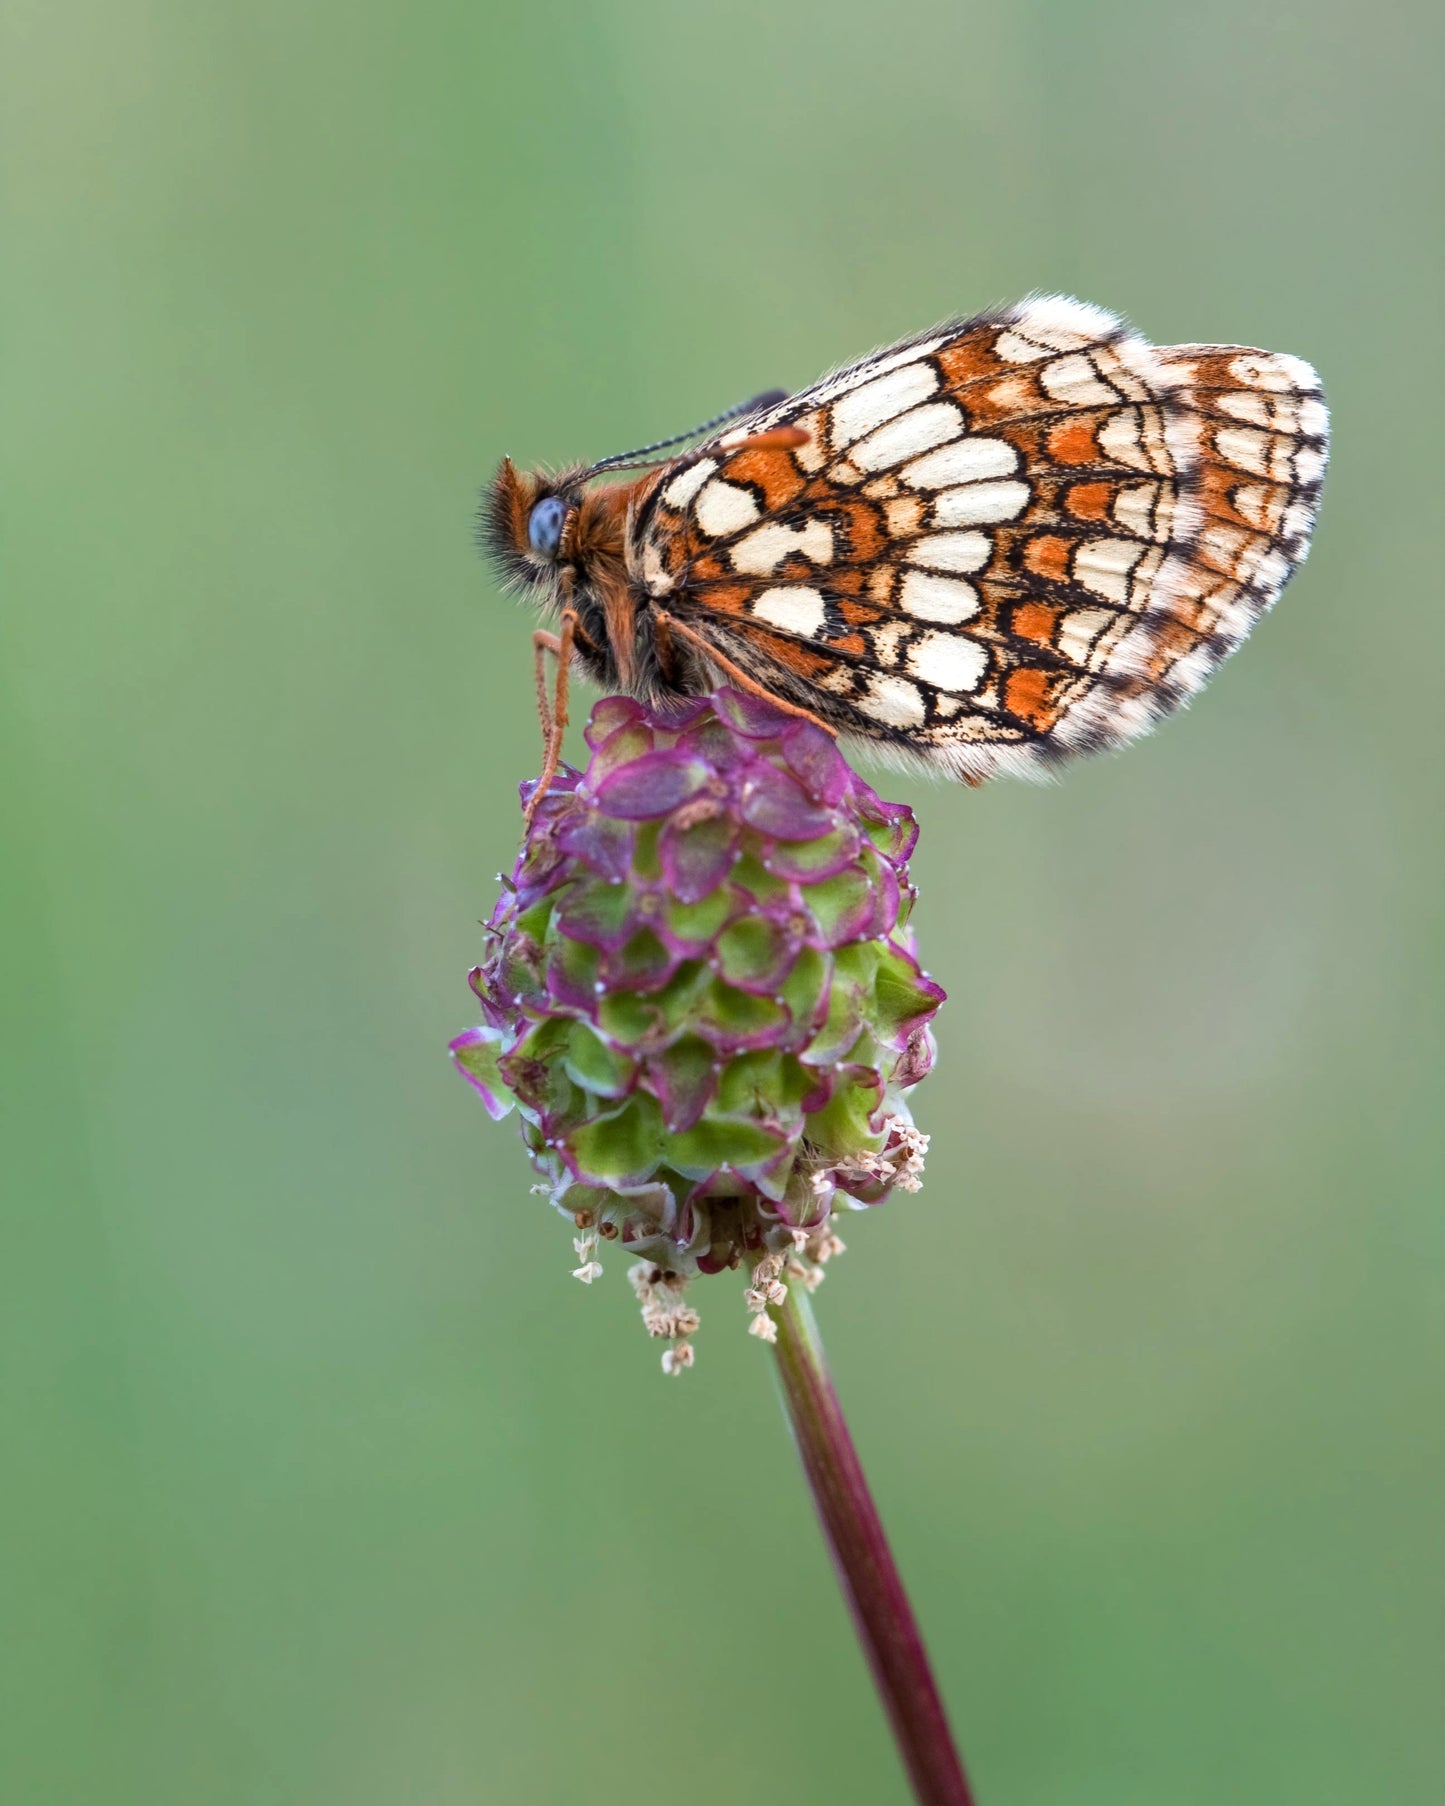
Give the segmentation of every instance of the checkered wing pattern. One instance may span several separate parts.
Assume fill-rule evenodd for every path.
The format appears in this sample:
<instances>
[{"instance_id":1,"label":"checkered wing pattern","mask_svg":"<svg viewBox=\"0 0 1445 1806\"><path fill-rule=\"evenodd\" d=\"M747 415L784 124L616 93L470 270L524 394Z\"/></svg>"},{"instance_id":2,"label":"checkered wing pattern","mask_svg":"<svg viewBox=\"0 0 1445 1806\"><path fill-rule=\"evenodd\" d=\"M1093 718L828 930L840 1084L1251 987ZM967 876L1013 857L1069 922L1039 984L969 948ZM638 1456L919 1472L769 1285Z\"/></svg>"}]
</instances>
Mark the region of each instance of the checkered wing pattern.
<instances>
[{"instance_id":1,"label":"checkered wing pattern","mask_svg":"<svg viewBox=\"0 0 1445 1806\"><path fill-rule=\"evenodd\" d=\"M1107 312L1056 296L948 327L877 354L725 433L661 471L636 510L628 552L634 578L654 603L755 678L847 735L975 781L1005 771L1036 775L1066 756L1131 740L1195 693L1268 608L1308 549L1327 452L1328 419L1315 372L1299 359L1233 346L1152 347Z\"/></svg>"}]
</instances>

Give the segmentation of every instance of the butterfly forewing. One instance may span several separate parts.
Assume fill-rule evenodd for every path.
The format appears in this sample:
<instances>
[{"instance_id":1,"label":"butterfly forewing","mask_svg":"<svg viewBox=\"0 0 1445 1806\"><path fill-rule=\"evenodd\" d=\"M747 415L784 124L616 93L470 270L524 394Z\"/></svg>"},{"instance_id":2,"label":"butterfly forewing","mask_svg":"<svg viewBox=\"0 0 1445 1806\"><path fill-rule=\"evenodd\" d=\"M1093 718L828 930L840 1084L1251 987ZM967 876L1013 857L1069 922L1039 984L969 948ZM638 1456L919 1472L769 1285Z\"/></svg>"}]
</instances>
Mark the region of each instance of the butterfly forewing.
<instances>
[{"instance_id":1,"label":"butterfly forewing","mask_svg":"<svg viewBox=\"0 0 1445 1806\"><path fill-rule=\"evenodd\" d=\"M1271 603L1307 549L1326 455L1327 418L1314 372L1299 360L1231 346L1151 347L1108 313L1065 298L1043 298L890 348L739 424L658 474L638 515L630 561L650 599L759 681L843 732L972 778L1042 769L1063 756L1131 738L1195 692Z\"/></svg>"}]
</instances>

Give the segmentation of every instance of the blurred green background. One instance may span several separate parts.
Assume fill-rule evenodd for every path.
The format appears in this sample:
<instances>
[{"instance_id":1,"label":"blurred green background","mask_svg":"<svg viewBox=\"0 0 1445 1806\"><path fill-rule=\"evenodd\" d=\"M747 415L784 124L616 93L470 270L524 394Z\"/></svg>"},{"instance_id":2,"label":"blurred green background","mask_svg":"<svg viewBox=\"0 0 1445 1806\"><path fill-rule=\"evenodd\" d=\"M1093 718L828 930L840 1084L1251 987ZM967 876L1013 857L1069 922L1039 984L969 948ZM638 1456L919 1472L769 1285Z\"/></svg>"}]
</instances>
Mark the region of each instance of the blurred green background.
<instances>
[{"instance_id":1,"label":"blurred green background","mask_svg":"<svg viewBox=\"0 0 1445 1806\"><path fill-rule=\"evenodd\" d=\"M1442 783L1440 748L1441 13L1421 0L1059 4L410 4L16 2L3 17L3 601L0 605L0 904L5 932L1 1797L20 1806L899 1802L905 1796L743 1308L727 1280L707 1287L697 1370L664 1382L616 1262L590 1294L571 1281L567 1229L536 1200L512 1126L494 1127L446 1066L444 1042L476 1016L464 977L517 831L514 783L537 763L525 613L501 597L471 548L473 493L501 454L557 461L620 450L952 313L1055 287L1125 310L1155 340L1235 339L1308 356L1325 374L1338 444L1313 561L1199 705L1147 743L1044 790L882 781L921 813L924 955L953 995L918 1116L935 1137L926 1190L858 1221L819 1302L835 1365L985 1806L1435 1803L1445 1791L1440 1543Z\"/></svg>"}]
</instances>

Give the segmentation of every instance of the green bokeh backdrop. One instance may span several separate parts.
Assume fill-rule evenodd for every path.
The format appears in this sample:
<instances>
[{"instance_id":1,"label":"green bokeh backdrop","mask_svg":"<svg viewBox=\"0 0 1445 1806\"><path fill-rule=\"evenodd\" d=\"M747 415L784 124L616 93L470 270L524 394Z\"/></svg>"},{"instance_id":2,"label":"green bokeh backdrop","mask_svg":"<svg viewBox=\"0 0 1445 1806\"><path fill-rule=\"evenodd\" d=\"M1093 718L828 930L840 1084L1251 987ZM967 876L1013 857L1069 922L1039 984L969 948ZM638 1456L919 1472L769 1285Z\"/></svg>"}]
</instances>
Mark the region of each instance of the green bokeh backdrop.
<instances>
[{"instance_id":1,"label":"green bokeh backdrop","mask_svg":"<svg viewBox=\"0 0 1445 1806\"><path fill-rule=\"evenodd\" d=\"M570 1281L566 1229L532 1197L522 1153L446 1069L444 1041L474 1016L465 983L536 749L524 613L499 596L469 542L474 490L496 460L601 456L959 310L1056 287L1126 310L1156 340L1242 339L1313 359L1332 399L1338 445L1313 562L1200 704L1145 745L1042 790L883 783L919 810L924 955L953 995L919 1116L935 1137L926 1190L858 1221L819 1302L837 1371L986 1806L1254 1806L1441 1799L1439 1525L1441 926L1441 14L1422 0L834 4L454 4L17 0L5 13L0 848L4 959L0 1796L21 1806L550 1806L554 1802L900 1802L905 1794L734 1287L708 1286L695 1373L665 1383L615 1262L590 1294Z\"/></svg>"}]
</instances>

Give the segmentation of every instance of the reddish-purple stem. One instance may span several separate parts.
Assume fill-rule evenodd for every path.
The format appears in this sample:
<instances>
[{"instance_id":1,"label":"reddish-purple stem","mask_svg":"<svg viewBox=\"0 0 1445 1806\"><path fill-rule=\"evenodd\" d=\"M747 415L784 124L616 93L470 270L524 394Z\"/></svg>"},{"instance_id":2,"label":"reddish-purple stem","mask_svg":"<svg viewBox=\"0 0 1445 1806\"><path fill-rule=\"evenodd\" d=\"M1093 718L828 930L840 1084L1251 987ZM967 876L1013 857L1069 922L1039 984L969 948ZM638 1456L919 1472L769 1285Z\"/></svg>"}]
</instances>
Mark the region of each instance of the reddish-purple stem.
<instances>
[{"instance_id":1,"label":"reddish-purple stem","mask_svg":"<svg viewBox=\"0 0 1445 1806\"><path fill-rule=\"evenodd\" d=\"M771 1311L779 1332L775 1350L787 1412L839 1578L920 1806L973 1806L973 1800L930 1668L927 1655L829 1375L819 1334L805 1288L791 1284L786 1301Z\"/></svg>"}]
</instances>

